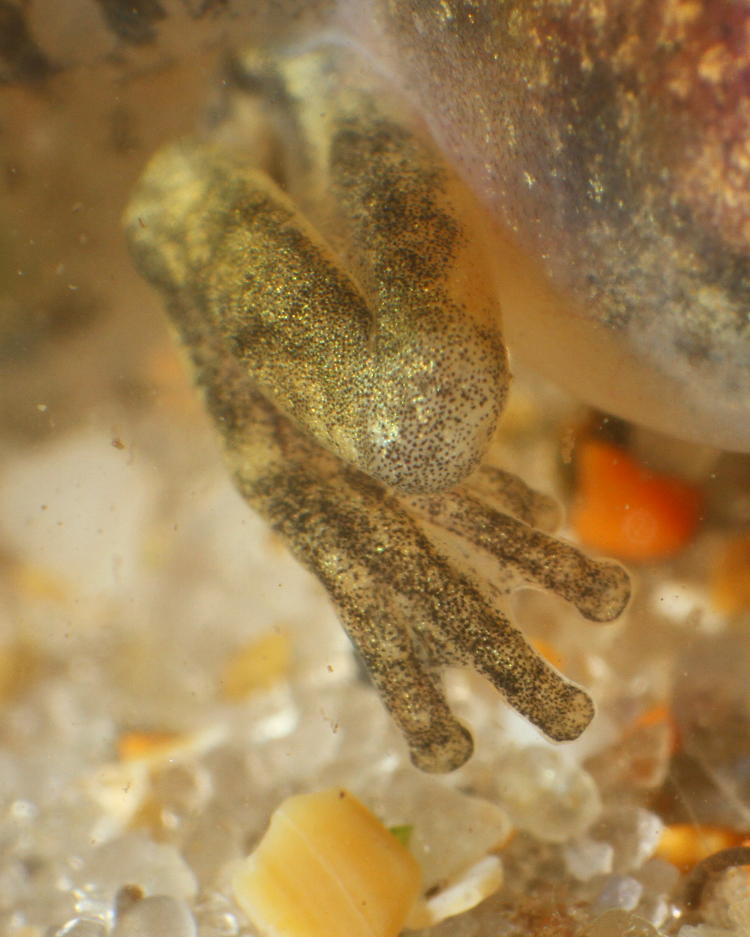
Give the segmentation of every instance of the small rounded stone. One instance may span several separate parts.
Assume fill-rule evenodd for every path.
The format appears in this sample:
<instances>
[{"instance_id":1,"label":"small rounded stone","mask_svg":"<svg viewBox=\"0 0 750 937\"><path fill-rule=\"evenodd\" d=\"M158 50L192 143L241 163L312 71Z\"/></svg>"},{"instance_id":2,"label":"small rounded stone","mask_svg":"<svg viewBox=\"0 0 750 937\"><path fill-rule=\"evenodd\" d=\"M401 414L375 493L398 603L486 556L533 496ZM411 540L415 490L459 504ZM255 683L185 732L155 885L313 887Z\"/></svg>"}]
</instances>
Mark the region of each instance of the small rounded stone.
<instances>
[{"instance_id":1,"label":"small rounded stone","mask_svg":"<svg viewBox=\"0 0 750 937\"><path fill-rule=\"evenodd\" d=\"M77 917L68 921L60 928L55 932L54 937L106 937L106 928L103 922L92 918L82 917Z\"/></svg>"},{"instance_id":2,"label":"small rounded stone","mask_svg":"<svg viewBox=\"0 0 750 937\"><path fill-rule=\"evenodd\" d=\"M111 937L196 937L197 930L193 916L185 903L169 896L151 896L135 903L118 920Z\"/></svg>"},{"instance_id":3,"label":"small rounded stone","mask_svg":"<svg viewBox=\"0 0 750 937\"><path fill-rule=\"evenodd\" d=\"M601 814L601 801L597 787L591 776L582 768L570 762L557 750L540 747L531 747L511 753L501 769L498 790L501 802L517 826L543 841L560 843L582 835Z\"/></svg>"}]
</instances>

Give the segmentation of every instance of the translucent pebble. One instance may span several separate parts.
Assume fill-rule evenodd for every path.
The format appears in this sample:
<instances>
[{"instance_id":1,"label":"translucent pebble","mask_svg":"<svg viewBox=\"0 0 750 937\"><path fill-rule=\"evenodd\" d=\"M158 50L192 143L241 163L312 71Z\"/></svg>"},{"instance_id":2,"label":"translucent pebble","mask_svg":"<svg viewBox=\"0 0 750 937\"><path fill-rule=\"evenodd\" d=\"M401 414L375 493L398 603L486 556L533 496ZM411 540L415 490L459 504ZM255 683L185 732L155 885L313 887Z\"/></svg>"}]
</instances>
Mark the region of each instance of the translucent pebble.
<instances>
[{"instance_id":1,"label":"translucent pebble","mask_svg":"<svg viewBox=\"0 0 750 937\"><path fill-rule=\"evenodd\" d=\"M680 874L677 868L670 863L658 858L654 858L647 861L637 874L637 878L644 886L644 893L637 909L639 914L648 920L656 927L662 926L670 917L672 909L672 896L676 894L676 889Z\"/></svg>"},{"instance_id":2,"label":"translucent pebble","mask_svg":"<svg viewBox=\"0 0 750 937\"><path fill-rule=\"evenodd\" d=\"M732 902L730 907L728 913L735 927L739 929L742 933L750 933L750 895L749 895Z\"/></svg>"},{"instance_id":3,"label":"translucent pebble","mask_svg":"<svg viewBox=\"0 0 750 937\"><path fill-rule=\"evenodd\" d=\"M126 827L142 804L147 795L149 782L147 766L142 762L102 764L84 780L86 791L103 813L94 829L94 835L106 840L117 835Z\"/></svg>"},{"instance_id":4,"label":"translucent pebble","mask_svg":"<svg viewBox=\"0 0 750 937\"><path fill-rule=\"evenodd\" d=\"M610 910L598 917L584 932L582 937L659 937L658 932L646 921L628 911L620 910Z\"/></svg>"},{"instance_id":5,"label":"translucent pebble","mask_svg":"<svg viewBox=\"0 0 750 937\"><path fill-rule=\"evenodd\" d=\"M170 809L179 815L198 813L208 801L213 791L212 781L206 769L199 765L175 764L158 773L152 782L153 796L165 807Z\"/></svg>"},{"instance_id":6,"label":"translucent pebble","mask_svg":"<svg viewBox=\"0 0 750 937\"><path fill-rule=\"evenodd\" d=\"M607 909L622 909L628 911L634 910L640 902L643 892L643 885L635 879L627 876L612 875L606 881L595 903L595 907L603 910Z\"/></svg>"},{"instance_id":7,"label":"translucent pebble","mask_svg":"<svg viewBox=\"0 0 750 937\"><path fill-rule=\"evenodd\" d=\"M458 917L448 919L426 930L410 933L410 937L479 937L484 933L480 916L472 914L465 914ZM506 931L501 930L494 937L503 937Z\"/></svg>"},{"instance_id":8,"label":"translucent pebble","mask_svg":"<svg viewBox=\"0 0 750 937\"><path fill-rule=\"evenodd\" d=\"M142 834L128 834L97 847L85 861L77 877L87 891L97 893L101 898L112 901L122 886L131 884L140 886L146 895L169 894L178 898L191 899L198 889L195 876L178 851L171 845L155 843Z\"/></svg>"},{"instance_id":9,"label":"translucent pebble","mask_svg":"<svg viewBox=\"0 0 750 937\"><path fill-rule=\"evenodd\" d=\"M680 876L678 869L672 863L660 858L652 858L642 866L637 877L650 892L668 894L674 891Z\"/></svg>"},{"instance_id":10,"label":"translucent pebble","mask_svg":"<svg viewBox=\"0 0 750 937\"><path fill-rule=\"evenodd\" d=\"M680 735L685 741L685 753L700 766L699 770L715 780L715 795L707 797L700 787L687 803L700 822L744 828L747 823L747 804L750 799L750 772L746 769L750 759L750 697L747 692L747 675L750 670L750 629L738 628L721 635L712 635L700 641L691 641L676 666L678 677L674 693L674 710Z\"/></svg>"},{"instance_id":11,"label":"translucent pebble","mask_svg":"<svg viewBox=\"0 0 750 937\"><path fill-rule=\"evenodd\" d=\"M170 897L161 895L146 898L135 903L118 921L110 937L196 937L197 931L193 916L185 903Z\"/></svg>"},{"instance_id":12,"label":"translucent pebble","mask_svg":"<svg viewBox=\"0 0 750 937\"><path fill-rule=\"evenodd\" d=\"M704 924L694 925L684 925L678 933L678 937L746 937L742 932Z\"/></svg>"},{"instance_id":13,"label":"translucent pebble","mask_svg":"<svg viewBox=\"0 0 750 937\"><path fill-rule=\"evenodd\" d=\"M103 921L91 918L81 917L77 917L68 921L54 933L54 937L106 937L107 931Z\"/></svg>"},{"instance_id":14,"label":"translucent pebble","mask_svg":"<svg viewBox=\"0 0 750 937\"><path fill-rule=\"evenodd\" d=\"M468 795L409 767L393 772L386 770L371 779L361 778L351 786L389 827L404 825L410 828L409 848L420 864L425 890L462 875L488 853L504 845L513 831L506 812L488 800Z\"/></svg>"},{"instance_id":15,"label":"translucent pebble","mask_svg":"<svg viewBox=\"0 0 750 937\"><path fill-rule=\"evenodd\" d=\"M13 907L14 899L26 892L28 880L28 871L20 858L10 857L0 864L0 908Z\"/></svg>"},{"instance_id":16,"label":"translucent pebble","mask_svg":"<svg viewBox=\"0 0 750 937\"><path fill-rule=\"evenodd\" d=\"M223 810L218 806L213 809L207 809L191 823L190 833L182 843L182 854L199 881L204 885L214 881L223 867L242 856L242 833L247 828L249 836L253 834L256 822L254 817L247 819L246 812L240 815L234 814L237 828L227 829L229 808ZM265 800L258 797L259 806L265 804Z\"/></svg>"},{"instance_id":17,"label":"translucent pebble","mask_svg":"<svg viewBox=\"0 0 750 937\"><path fill-rule=\"evenodd\" d=\"M543 841L561 843L583 834L598 817L601 811L601 802L597 786L590 775L578 765L569 762L555 749L540 747L529 747L515 752L503 761L498 778L498 793L501 804L507 809L515 825Z\"/></svg>"},{"instance_id":18,"label":"translucent pebble","mask_svg":"<svg viewBox=\"0 0 750 937\"><path fill-rule=\"evenodd\" d=\"M212 891L203 895L199 904L195 907L194 911L199 932L202 937L236 937L240 930L235 903L219 892Z\"/></svg>"},{"instance_id":19,"label":"translucent pebble","mask_svg":"<svg viewBox=\"0 0 750 937\"><path fill-rule=\"evenodd\" d=\"M584 836L565 845L563 855L567 871L575 878L581 881L588 881L596 876L608 874L612 872L614 850L610 843L598 841L586 836Z\"/></svg>"},{"instance_id":20,"label":"translucent pebble","mask_svg":"<svg viewBox=\"0 0 750 937\"><path fill-rule=\"evenodd\" d=\"M0 492L0 507L6 541L21 559L38 566L71 585L75 593L77 624L96 614L102 591L110 595L129 589L139 574L140 544L153 491L146 468L136 460L125 459L100 432L85 432L63 438L55 444L4 464L4 483ZM39 511L40 492L44 492L45 510ZM114 506L127 504L127 510L115 510Z\"/></svg>"},{"instance_id":21,"label":"translucent pebble","mask_svg":"<svg viewBox=\"0 0 750 937\"><path fill-rule=\"evenodd\" d=\"M663 896L644 896L639 903L637 910L644 918L656 927L661 927L668 921L672 914L675 906Z\"/></svg>"},{"instance_id":22,"label":"translucent pebble","mask_svg":"<svg viewBox=\"0 0 750 937\"><path fill-rule=\"evenodd\" d=\"M14 799L22 788L20 784L21 768L14 759L9 751L4 748L0 750L0 803L4 808L11 803L11 811L13 808Z\"/></svg>"},{"instance_id":23,"label":"translucent pebble","mask_svg":"<svg viewBox=\"0 0 750 937\"><path fill-rule=\"evenodd\" d=\"M624 874L638 869L652 856L658 845L664 829L663 821L655 814L641 807L624 806L608 810L596 825L593 834L596 838L610 842L613 848L613 860L612 871L619 874Z\"/></svg>"},{"instance_id":24,"label":"translucent pebble","mask_svg":"<svg viewBox=\"0 0 750 937\"><path fill-rule=\"evenodd\" d=\"M493 855L484 857L455 880L448 883L445 888L425 900L417 903L407 920L407 927L411 929L426 928L458 915L475 907L500 888L503 880L503 868L498 857Z\"/></svg>"}]
</instances>

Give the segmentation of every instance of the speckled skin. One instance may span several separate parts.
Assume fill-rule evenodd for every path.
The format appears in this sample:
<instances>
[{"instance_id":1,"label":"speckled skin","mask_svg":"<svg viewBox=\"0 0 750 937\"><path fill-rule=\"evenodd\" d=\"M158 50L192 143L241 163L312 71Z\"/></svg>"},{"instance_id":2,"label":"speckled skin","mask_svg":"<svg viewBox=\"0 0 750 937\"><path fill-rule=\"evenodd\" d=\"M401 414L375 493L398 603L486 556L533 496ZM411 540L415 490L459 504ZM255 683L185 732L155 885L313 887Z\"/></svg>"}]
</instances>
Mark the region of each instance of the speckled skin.
<instances>
[{"instance_id":1,"label":"speckled skin","mask_svg":"<svg viewBox=\"0 0 750 937\"><path fill-rule=\"evenodd\" d=\"M326 54L312 53L286 63L284 93L286 124L293 124L291 190L326 233L323 237L267 175L244 166L242 155L189 143L164 150L152 163L143 185L152 189L138 201L140 224L134 231L141 265L162 287L199 293L215 325L231 336L232 353L276 404L333 452L387 484L405 491L440 490L463 478L477 466L495 428L508 380L504 349L497 328L497 301L493 278L464 189L428 147L375 105L372 96L358 88L356 68L342 85L343 70ZM278 83L270 73L266 83L278 93Z\"/></svg>"},{"instance_id":2,"label":"speckled skin","mask_svg":"<svg viewBox=\"0 0 750 937\"><path fill-rule=\"evenodd\" d=\"M509 475L485 470L460 483L478 465L502 405L508 377L497 321L495 284L472 199L407 115L363 81L360 65L345 52L323 50L288 59L279 69L253 59L241 68L242 80L261 104L260 119L286 157L258 166L237 144L187 141L167 147L151 161L125 215L131 249L142 272L163 291L224 444L237 485L327 588L375 684L409 744L413 761L428 772L456 769L471 754L471 737L451 714L439 685L440 667L468 663L488 677L518 710L555 740L576 738L594 714L590 699L541 660L497 607L502 595L519 585L542 586L573 602L585 617L601 622L617 616L628 599L628 577L618 565L589 560L573 548L530 526L549 518L549 502ZM467 541L499 564L497 581L483 584L449 557L454 542Z\"/></svg>"},{"instance_id":3,"label":"speckled skin","mask_svg":"<svg viewBox=\"0 0 750 937\"><path fill-rule=\"evenodd\" d=\"M510 346L538 368L599 407L678 436L733 449L750 449L750 7L735 0L410 0L349 0L338 5L342 26L414 102L444 152L486 204L508 240L511 254L501 291ZM518 286L516 248L534 263L528 279L544 279L552 292Z\"/></svg>"}]
</instances>

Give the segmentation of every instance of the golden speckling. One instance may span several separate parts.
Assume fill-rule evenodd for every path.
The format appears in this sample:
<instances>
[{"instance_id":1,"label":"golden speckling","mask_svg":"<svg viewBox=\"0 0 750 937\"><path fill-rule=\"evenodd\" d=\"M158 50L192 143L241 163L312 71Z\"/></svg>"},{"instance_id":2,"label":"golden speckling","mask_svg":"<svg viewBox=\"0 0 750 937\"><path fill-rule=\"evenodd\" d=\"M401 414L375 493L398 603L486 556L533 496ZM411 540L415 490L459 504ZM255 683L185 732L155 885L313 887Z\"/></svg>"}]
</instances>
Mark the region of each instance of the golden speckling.
<instances>
[{"instance_id":1,"label":"golden speckling","mask_svg":"<svg viewBox=\"0 0 750 937\"><path fill-rule=\"evenodd\" d=\"M464 187L407 119L336 53L318 52L285 62L279 72L256 75L295 132L282 189L259 167L246 166L241 155L195 139L165 148L150 162L124 218L132 252L142 272L162 290L223 443L238 489L327 589L377 688L409 745L413 762L426 771L450 771L471 755L472 739L447 706L439 674L446 665L471 665L491 681L511 704L554 740L575 739L594 715L590 698L541 659L494 601L522 584L555 591L596 622L617 616L629 597L628 577L618 565L592 560L534 526L551 527L551 503L512 476L484 468L474 475L503 404L509 376L500 335L492 270L486 258L481 219ZM473 553L497 569L491 588L464 562L452 561Z\"/></svg>"},{"instance_id":2,"label":"golden speckling","mask_svg":"<svg viewBox=\"0 0 750 937\"><path fill-rule=\"evenodd\" d=\"M713 84L720 84L730 75L734 67L734 61L729 51L725 45L717 43L706 50L699 60L697 67L698 74L703 80Z\"/></svg>"}]
</instances>

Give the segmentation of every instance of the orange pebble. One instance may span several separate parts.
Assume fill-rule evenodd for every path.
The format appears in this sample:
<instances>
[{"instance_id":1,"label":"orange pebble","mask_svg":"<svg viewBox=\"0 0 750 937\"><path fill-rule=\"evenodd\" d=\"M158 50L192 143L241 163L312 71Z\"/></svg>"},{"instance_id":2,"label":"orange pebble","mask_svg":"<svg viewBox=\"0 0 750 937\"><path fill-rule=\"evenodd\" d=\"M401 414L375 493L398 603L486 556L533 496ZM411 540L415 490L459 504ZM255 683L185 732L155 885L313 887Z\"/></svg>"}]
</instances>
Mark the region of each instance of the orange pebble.
<instances>
[{"instance_id":1,"label":"orange pebble","mask_svg":"<svg viewBox=\"0 0 750 937\"><path fill-rule=\"evenodd\" d=\"M670 745L670 752L673 756L680 748L680 735L677 723L669 707L664 703L658 703L640 714L632 723L627 733L629 735L654 726L665 726L669 733Z\"/></svg>"},{"instance_id":2,"label":"orange pebble","mask_svg":"<svg viewBox=\"0 0 750 937\"><path fill-rule=\"evenodd\" d=\"M564 661L561 655L552 644L540 638L535 638L530 641L532 646L542 658L544 658L551 666L560 671L564 671Z\"/></svg>"},{"instance_id":3,"label":"orange pebble","mask_svg":"<svg viewBox=\"0 0 750 937\"><path fill-rule=\"evenodd\" d=\"M715 826L684 823L670 825L665 828L656 851L657 856L681 868L690 868L709 856L719 851L739 845L743 842L744 836L730 829Z\"/></svg>"},{"instance_id":4,"label":"orange pebble","mask_svg":"<svg viewBox=\"0 0 750 937\"><path fill-rule=\"evenodd\" d=\"M728 540L714 568L711 579L711 592L713 603L718 610L727 614L735 614L750 608L750 533L745 532Z\"/></svg>"},{"instance_id":5,"label":"orange pebble","mask_svg":"<svg viewBox=\"0 0 750 937\"><path fill-rule=\"evenodd\" d=\"M176 745L182 737L177 733L165 731L142 731L134 730L123 732L118 740L117 749L118 757L121 761L146 758L163 753Z\"/></svg>"},{"instance_id":6,"label":"orange pebble","mask_svg":"<svg viewBox=\"0 0 750 937\"><path fill-rule=\"evenodd\" d=\"M570 520L582 543L626 560L643 561L671 556L688 544L698 526L703 498L698 488L680 479L650 471L638 462L624 449L596 439L588 439L579 446L577 457L577 492Z\"/></svg>"}]
</instances>

